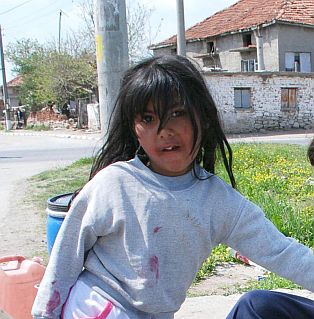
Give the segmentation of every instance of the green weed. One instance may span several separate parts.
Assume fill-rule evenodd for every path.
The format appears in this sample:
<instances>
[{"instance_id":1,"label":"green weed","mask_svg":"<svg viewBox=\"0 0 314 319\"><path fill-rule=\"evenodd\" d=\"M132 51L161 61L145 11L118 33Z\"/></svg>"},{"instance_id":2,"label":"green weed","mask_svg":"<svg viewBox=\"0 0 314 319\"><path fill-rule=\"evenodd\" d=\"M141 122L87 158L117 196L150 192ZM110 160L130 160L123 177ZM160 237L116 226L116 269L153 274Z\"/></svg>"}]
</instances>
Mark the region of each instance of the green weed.
<instances>
[{"instance_id":1,"label":"green weed","mask_svg":"<svg viewBox=\"0 0 314 319\"><path fill-rule=\"evenodd\" d=\"M48 126L43 124L28 124L25 128L26 130L39 131L48 131L52 129Z\"/></svg>"}]
</instances>

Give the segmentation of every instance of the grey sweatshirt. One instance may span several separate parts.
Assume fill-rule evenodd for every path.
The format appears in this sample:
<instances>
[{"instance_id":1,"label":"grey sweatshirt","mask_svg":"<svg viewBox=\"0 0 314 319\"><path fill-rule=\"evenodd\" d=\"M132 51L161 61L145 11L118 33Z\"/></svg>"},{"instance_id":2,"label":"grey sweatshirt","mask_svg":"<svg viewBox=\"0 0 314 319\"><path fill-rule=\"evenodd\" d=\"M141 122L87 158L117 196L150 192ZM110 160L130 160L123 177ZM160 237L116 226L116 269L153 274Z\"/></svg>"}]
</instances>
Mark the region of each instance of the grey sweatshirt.
<instances>
[{"instance_id":1,"label":"grey sweatshirt","mask_svg":"<svg viewBox=\"0 0 314 319\"><path fill-rule=\"evenodd\" d=\"M208 257L213 247L220 243L224 243L247 256L256 263L282 276L290 279L310 290L314 291L314 256L312 250L281 234L264 215L260 208L249 201L219 178L208 173L201 167L195 168L202 180L196 178L192 171L182 176L174 177L162 176L151 171L137 157L127 162L117 162L100 171L83 189L74 201L63 223L53 249L44 278L41 283L32 311L34 318L60 318L62 306L65 302L71 288L79 277L91 287L126 310L131 319L171 319L185 300L186 293L204 259Z\"/></svg>"}]
</instances>

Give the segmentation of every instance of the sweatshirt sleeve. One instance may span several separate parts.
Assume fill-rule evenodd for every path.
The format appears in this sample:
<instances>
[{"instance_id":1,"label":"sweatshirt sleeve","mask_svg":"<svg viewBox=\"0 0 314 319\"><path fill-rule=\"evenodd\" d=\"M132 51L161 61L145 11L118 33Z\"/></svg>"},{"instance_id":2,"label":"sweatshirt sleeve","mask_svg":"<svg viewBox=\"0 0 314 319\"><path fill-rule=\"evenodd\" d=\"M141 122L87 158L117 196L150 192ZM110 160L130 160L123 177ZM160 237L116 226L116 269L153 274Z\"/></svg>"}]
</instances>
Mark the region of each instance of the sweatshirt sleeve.
<instances>
[{"instance_id":1,"label":"sweatshirt sleeve","mask_svg":"<svg viewBox=\"0 0 314 319\"><path fill-rule=\"evenodd\" d=\"M314 291L314 255L311 249L299 243L294 239L284 236L265 216L261 209L254 204L244 199L238 215L236 217L233 228L225 239L225 243L234 249L239 251L254 262L275 273L281 276L291 280L307 289Z\"/></svg>"},{"instance_id":2,"label":"sweatshirt sleeve","mask_svg":"<svg viewBox=\"0 0 314 319\"><path fill-rule=\"evenodd\" d=\"M82 270L86 254L93 246L97 239L93 229L93 225L92 212L87 200L82 190L74 201L61 227L55 242L43 280L41 282L32 310L32 314L34 318L60 318L63 304L64 304L71 288L76 281Z\"/></svg>"}]
</instances>

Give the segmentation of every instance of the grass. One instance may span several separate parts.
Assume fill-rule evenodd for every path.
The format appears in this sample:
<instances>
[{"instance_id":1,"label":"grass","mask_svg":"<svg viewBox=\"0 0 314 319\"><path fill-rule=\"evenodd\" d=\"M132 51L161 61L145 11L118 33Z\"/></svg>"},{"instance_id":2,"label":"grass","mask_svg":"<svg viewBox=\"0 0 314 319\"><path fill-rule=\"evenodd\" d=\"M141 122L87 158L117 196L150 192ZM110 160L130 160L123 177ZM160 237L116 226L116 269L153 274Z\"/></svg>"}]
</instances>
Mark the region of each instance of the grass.
<instances>
[{"instance_id":1,"label":"grass","mask_svg":"<svg viewBox=\"0 0 314 319\"><path fill-rule=\"evenodd\" d=\"M314 247L314 205L313 201L314 193L314 185L308 182L313 176L313 171L306 159L306 148L295 145L263 144L232 144L234 155L234 171L239 191L262 208L265 212L267 217L276 225L278 229L286 235L291 236L309 247ZM47 198L60 194L74 191L86 183L93 159L83 159L63 169L48 171L31 178L32 191L34 204L42 210L46 207ZM235 261L230 255L227 247L220 245L214 249L210 257L204 262L195 279L196 283L207 277L217 265L224 262ZM298 287L292 283L273 274L269 274L264 280L251 282L246 289L266 289ZM228 180L221 164L218 164L218 175Z\"/></svg>"},{"instance_id":2,"label":"grass","mask_svg":"<svg viewBox=\"0 0 314 319\"><path fill-rule=\"evenodd\" d=\"M46 207L47 199L55 196L60 194L73 192L78 189L82 187L88 180L89 173L92 163L92 158L83 158L68 166L61 169L57 169L43 172L29 179L32 189L32 200L38 208L42 209Z\"/></svg>"},{"instance_id":3,"label":"grass","mask_svg":"<svg viewBox=\"0 0 314 319\"><path fill-rule=\"evenodd\" d=\"M48 126L43 124L30 124L25 127L26 130L39 131L48 131L52 129Z\"/></svg>"},{"instance_id":4,"label":"grass","mask_svg":"<svg viewBox=\"0 0 314 319\"><path fill-rule=\"evenodd\" d=\"M257 289L266 290L270 290L279 288L284 289L302 289L302 287L290 281L275 274L271 273L266 273L265 277L260 279L261 280L249 281L246 287L237 289L241 292L244 292Z\"/></svg>"},{"instance_id":5,"label":"grass","mask_svg":"<svg viewBox=\"0 0 314 319\"><path fill-rule=\"evenodd\" d=\"M234 155L234 169L239 191L263 209L266 215L277 227L284 234L295 238L307 246L314 247L314 204L313 200L314 196L314 186L307 182L313 175L313 170L308 161L306 155L306 147L294 145L258 144L242 144L238 145L233 145ZM220 167L221 174L225 175Z\"/></svg>"},{"instance_id":6,"label":"grass","mask_svg":"<svg viewBox=\"0 0 314 319\"><path fill-rule=\"evenodd\" d=\"M47 131L52 129L48 126L43 124L31 124L27 125L24 129L26 130L37 131ZM5 124L0 122L0 130L6 130Z\"/></svg>"}]
</instances>

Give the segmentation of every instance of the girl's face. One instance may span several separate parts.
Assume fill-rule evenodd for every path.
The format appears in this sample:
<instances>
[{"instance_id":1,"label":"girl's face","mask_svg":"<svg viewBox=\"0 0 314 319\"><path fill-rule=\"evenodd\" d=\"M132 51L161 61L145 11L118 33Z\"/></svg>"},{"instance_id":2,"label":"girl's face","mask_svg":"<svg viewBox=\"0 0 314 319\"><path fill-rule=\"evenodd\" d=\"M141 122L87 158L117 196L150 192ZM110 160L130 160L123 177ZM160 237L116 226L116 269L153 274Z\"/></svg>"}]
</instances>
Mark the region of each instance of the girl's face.
<instances>
[{"instance_id":1,"label":"girl's face","mask_svg":"<svg viewBox=\"0 0 314 319\"><path fill-rule=\"evenodd\" d=\"M169 119L163 128L158 132L160 121L154 110L152 103L149 103L146 111L142 117L140 114L135 118L134 125L135 132L139 143L143 148L149 159L149 166L153 171L162 175L171 176L177 176L182 175L191 169L194 160L198 152L199 146L199 141L197 141L197 145L193 151L193 128L190 118L183 106L176 106L171 110Z\"/></svg>"}]
</instances>

